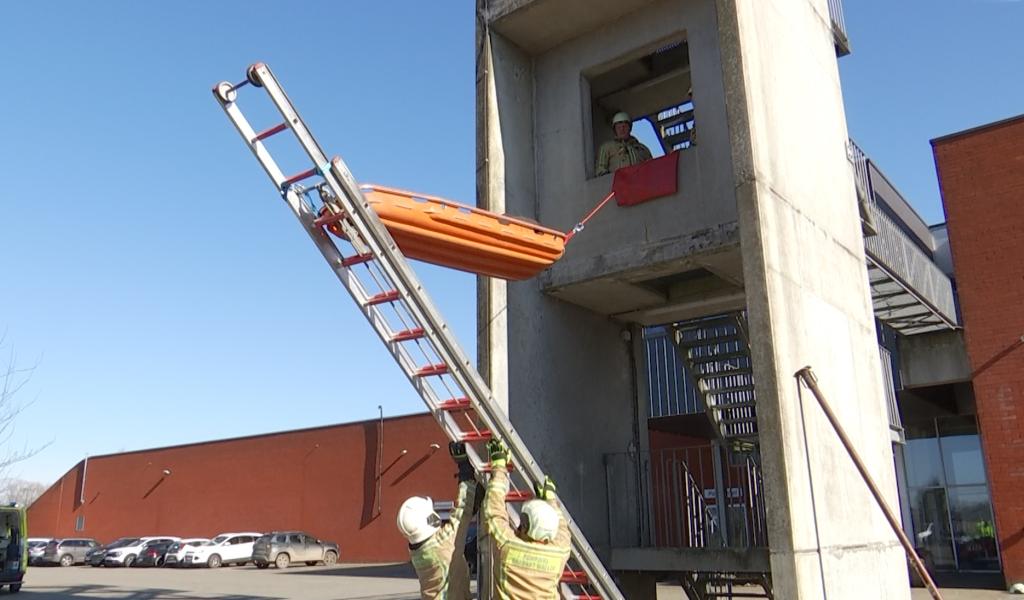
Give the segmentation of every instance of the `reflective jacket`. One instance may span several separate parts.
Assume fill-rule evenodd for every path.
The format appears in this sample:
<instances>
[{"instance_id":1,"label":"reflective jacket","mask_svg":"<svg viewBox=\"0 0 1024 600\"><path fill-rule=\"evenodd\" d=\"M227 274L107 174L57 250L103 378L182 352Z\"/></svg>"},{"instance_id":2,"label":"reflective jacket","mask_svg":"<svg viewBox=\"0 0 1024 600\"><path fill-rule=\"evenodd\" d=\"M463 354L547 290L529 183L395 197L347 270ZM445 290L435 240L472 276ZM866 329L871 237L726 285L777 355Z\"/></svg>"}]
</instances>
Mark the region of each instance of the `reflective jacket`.
<instances>
[{"instance_id":1,"label":"reflective jacket","mask_svg":"<svg viewBox=\"0 0 1024 600\"><path fill-rule=\"evenodd\" d=\"M483 510L488 532L493 542L496 571L494 578L496 597L500 600L520 600L559 599L559 583L570 554L571 539L566 520L560 517L558 531L554 540L549 543L527 541L518 537L510 524L505 501L509 486L507 472L504 467L495 467L488 485ZM561 510L555 500L549 499L549 503L561 514Z\"/></svg>"},{"instance_id":2,"label":"reflective jacket","mask_svg":"<svg viewBox=\"0 0 1024 600\"><path fill-rule=\"evenodd\" d=\"M471 599L469 569L464 554L466 535L471 518L466 512L471 511L474 504L476 492L476 480L459 482L458 496L449 521L441 526L432 537L415 547L410 547L411 560L420 582L421 596L423 600L467 600Z\"/></svg>"}]
</instances>

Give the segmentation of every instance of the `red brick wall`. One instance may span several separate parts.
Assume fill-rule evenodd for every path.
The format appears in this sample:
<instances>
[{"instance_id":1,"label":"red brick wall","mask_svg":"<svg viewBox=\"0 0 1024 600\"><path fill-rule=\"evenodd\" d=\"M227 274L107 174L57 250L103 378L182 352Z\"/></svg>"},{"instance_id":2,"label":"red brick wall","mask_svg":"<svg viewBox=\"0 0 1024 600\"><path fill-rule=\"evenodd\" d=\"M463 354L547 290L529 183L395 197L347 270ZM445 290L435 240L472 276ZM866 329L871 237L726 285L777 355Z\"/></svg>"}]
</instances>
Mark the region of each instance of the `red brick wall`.
<instances>
[{"instance_id":1,"label":"red brick wall","mask_svg":"<svg viewBox=\"0 0 1024 600\"><path fill-rule=\"evenodd\" d=\"M1011 582L1024 580L1024 402L1024 349L1019 340L1024 333L1024 117L932 142L945 209L962 312L966 345L973 373L973 384L1006 579Z\"/></svg>"},{"instance_id":2,"label":"red brick wall","mask_svg":"<svg viewBox=\"0 0 1024 600\"><path fill-rule=\"evenodd\" d=\"M166 535L211 537L225 531L299 529L340 544L342 562L407 561L406 544L394 526L398 506L410 495L428 495L436 499L454 499L456 489L455 468L447 452L447 439L429 414L421 414L384 420L380 512L376 484L379 421L371 421L198 444L95 457L72 468L28 509L29 533L33 536L88 536L107 542L121 536ZM85 529L74 531L77 516L85 516Z\"/></svg>"}]
</instances>

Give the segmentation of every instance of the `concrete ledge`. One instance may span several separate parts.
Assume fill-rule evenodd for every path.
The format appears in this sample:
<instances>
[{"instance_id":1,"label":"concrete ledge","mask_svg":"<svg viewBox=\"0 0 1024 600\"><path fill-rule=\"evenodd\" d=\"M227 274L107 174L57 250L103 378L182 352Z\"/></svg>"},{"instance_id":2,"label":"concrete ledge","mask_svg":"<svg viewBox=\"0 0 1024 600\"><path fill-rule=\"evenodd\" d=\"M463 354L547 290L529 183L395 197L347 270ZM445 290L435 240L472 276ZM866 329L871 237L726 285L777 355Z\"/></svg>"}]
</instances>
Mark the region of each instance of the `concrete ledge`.
<instances>
[{"instance_id":1,"label":"concrete ledge","mask_svg":"<svg viewBox=\"0 0 1024 600\"><path fill-rule=\"evenodd\" d=\"M615 570L672 572L689 571L741 572L771 572L768 548L729 549L731 548L612 548L610 567Z\"/></svg>"}]
</instances>

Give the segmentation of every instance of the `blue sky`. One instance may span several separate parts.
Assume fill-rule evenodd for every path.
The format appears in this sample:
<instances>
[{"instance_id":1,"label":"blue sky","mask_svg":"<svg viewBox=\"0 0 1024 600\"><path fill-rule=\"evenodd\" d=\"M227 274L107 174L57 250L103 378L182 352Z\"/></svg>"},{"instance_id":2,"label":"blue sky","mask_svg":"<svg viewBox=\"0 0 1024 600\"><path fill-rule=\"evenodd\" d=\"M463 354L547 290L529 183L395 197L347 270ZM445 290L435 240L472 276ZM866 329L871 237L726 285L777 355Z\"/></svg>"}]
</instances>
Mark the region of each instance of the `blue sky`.
<instances>
[{"instance_id":1,"label":"blue sky","mask_svg":"<svg viewBox=\"0 0 1024 600\"><path fill-rule=\"evenodd\" d=\"M18 398L27 403L9 444L18 447L51 443L39 455L14 467L9 474L48 483L86 455L372 418L382 404L387 415L421 411L421 404L296 223L210 94L213 83L241 79L247 65L259 59L270 64L327 152L343 155L357 178L474 202L474 22L472 2L175 2L0 2L3 131L0 142L0 331L7 331L2 357L15 350L19 365L38 365ZM1024 3L975 0L861 1L847 3L846 16L855 53L841 60L850 131L930 223L942 220L928 139L1017 113L1024 90L1015 68L1021 63L1016 26L1024 21ZM416 266L470 356L475 356L475 283L470 275Z\"/></svg>"}]
</instances>

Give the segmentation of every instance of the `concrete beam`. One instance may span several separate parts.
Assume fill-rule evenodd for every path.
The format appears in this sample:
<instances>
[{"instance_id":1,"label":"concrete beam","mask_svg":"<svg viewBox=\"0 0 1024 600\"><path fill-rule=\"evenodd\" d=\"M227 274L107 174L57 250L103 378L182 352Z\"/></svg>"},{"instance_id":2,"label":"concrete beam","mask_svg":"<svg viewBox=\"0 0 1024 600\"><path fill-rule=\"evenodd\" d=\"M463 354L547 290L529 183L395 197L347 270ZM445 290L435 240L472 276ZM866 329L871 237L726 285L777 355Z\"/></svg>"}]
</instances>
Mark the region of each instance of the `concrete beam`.
<instances>
[{"instance_id":1,"label":"concrete beam","mask_svg":"<svg viewBox=\"0 0 1024 600\"><path fill-rule=\"evenodd\" d=\"M904 389L971 381L971 370L964 343L962 331L957 331L945 331L909 336L901 336L899 340L900 375Z\"/></svg>"},{"instance_id":2,"label":"concrete beam","mask_svg":"<svg viewBox=\"0 0 1024 600\"><path fill-rule=\"evenodd\" d=\"M626 571L632 570L641 571L672 572L693 571L757 573L770 571L769 552L767 548L752 548L744 549L722 548L717 549L707 548L613 548L611 554L611 569Z\"/></svg>"}]
</instances>

